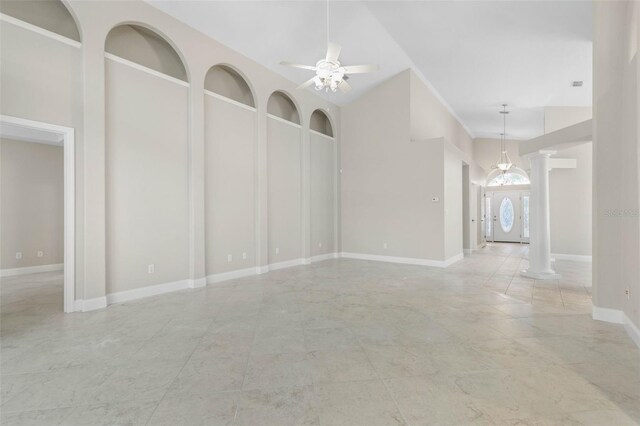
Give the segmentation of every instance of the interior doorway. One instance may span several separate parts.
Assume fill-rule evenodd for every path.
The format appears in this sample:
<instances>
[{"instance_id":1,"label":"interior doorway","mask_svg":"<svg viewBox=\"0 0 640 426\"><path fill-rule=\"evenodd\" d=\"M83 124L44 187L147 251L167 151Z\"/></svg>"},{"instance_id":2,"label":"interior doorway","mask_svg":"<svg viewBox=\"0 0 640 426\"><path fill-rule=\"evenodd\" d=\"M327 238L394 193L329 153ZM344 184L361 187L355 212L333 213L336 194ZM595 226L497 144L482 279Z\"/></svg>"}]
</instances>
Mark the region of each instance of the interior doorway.
<instances>
[{"instance_id":1,"label":"interior doorway","mask_svg":"<svg viewBox=\"0 0 640 426\"><path fill-rule=\"evenodd\" d=\"M0 115L0 137L19 141L57 145L63 147L63 186L64 198L63 239L64 243L63 254L64 293L63 306L64 312L73 312L75 308L75 134L73 128L4 115ZM11 271L2 270L2 276L16 275L29 272L30 268L17 268Z\"/></svg>"},{"instance_id":2,"label":"interior doorway","mask_svg":"<svg viewBox=\"0 0 640 426\"><path fill-rule=\"evenodd\" d=\"M485 197L485 237L487 241L494 242L506 242L529 243L529 190L510 190L508 191L487 191Z\"/></svg>"}]
</instances>

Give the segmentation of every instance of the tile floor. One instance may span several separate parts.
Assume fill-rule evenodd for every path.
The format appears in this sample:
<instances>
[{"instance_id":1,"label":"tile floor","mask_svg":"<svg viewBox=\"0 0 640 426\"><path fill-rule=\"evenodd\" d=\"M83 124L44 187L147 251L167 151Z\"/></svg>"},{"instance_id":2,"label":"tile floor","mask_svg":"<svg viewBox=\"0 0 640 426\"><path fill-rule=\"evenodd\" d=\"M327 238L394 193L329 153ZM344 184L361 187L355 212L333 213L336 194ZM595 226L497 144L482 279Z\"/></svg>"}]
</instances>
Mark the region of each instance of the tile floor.
<instances>
[{"instance_id":1,"label":"tile floor","mask_svg":"<svg viewBox=\"0 0 640 426\"><path fill-rule=\"evenodd\" d=\"M525 264L526 246L494 244L446 269L351 260L334 260L119 305L91 313L62 314L62 274L48 273L4 279L1 286L1 423L8 425L223 425L367 425L562 424L623 425L640 423L640 353L620 326L590 320L590 263L559 261L555 265L564 278L557 282L538 282L518 277Z\"/></svg>"}]
</instances>

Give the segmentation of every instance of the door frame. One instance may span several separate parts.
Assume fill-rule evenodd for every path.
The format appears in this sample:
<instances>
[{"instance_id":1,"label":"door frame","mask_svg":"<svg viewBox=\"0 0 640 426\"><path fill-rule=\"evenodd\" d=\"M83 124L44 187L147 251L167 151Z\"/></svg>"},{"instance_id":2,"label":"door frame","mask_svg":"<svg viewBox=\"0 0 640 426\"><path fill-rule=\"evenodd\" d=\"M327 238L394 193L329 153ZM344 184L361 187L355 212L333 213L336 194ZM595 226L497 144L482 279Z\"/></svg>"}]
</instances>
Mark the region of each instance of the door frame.
<instances>
[{"instance_id":1,"label":"door frame","mask_svg":"<svg viewBox=\"0 0 640 426\"><path fill-rule=\"evenodd\" d=\"M4 124L53 133L62 137L64 165L64 265L64 313L75 312L75 132L74 128L36 121L5 115L0 115L0 124Z\"/></svg>"}]
</instances>

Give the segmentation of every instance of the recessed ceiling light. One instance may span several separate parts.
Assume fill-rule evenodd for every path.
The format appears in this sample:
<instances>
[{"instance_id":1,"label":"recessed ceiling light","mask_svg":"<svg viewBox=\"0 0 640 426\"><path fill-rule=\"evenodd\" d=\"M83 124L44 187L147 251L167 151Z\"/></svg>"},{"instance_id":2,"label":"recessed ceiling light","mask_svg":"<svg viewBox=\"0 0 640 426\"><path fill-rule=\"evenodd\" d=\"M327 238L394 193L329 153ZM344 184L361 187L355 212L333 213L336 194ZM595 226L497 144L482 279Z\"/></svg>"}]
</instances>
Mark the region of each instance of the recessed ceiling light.
<instances>
[{"instance_id":1,"label":"recessed ceiling light","mask_svg":"<svg viewBox=\"0 0 640 426\"><path fill-rule=\"evenodd\" d=\"M583 81L573 81L572 83L572 87L582 87L583 85Z\"/></svg>"}]
</instances>

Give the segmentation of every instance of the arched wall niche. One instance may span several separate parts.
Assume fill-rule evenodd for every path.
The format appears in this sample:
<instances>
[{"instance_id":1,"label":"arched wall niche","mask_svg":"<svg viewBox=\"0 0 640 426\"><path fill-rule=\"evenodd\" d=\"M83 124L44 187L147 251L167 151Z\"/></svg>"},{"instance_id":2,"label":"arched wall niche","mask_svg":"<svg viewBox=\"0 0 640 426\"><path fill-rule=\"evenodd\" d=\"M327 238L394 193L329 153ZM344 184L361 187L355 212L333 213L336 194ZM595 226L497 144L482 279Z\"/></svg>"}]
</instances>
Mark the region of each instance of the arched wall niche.
<instances>
[{"instance_id":1,"label":"arched wall niche","mask_svg":"<svg viewBox=\"0 0 640 426\"><path fill-rule=\"evenodd\" d=\"M76 41L81 42L80 30L73 16L66 6L61 0L4 0L0 2L0 12L20 20L63 36Z\"/></svg>"},{"instance_id":2,"label":"arched wall niche","mask_svg":"<svg viewBox=\"0 0 640 426\"><path fill-rule=\"evenodd\" d=\"M122 24L113 28L106 37L105 48L106 52L146 67L188 83L188 75L185 64L177 50L164 38L154 30L137 24Z\"/></svg>"},{"instance_id":3,"label":"arched wall niche","mask_svg":"<svg viewBox=\"0 0 640 426\"><path fill-rule=\"evenodd\" d=\"M205 90L215 93L243 104L255 108L255 97L247 79L231 66L224 64L219 64L210 68L206 75L204 84Z\"/></svg>"},{"instance_id":4,"label":"arched wall niche","mask_svg":"<svg viewBox=\"0 0 640 426\"><path fill-rule=\"evenodd\" d=\"M320 109L316 109L312 114L310 120L310 129L331 137L335 136L334 135L332 125L330 120L326 113Z\"/></svg>"},{"instance_id":5,"label":"arched wall niche","mask_svg":"<svg viewBox=\"0 0 640 426\"><path fill-rule=\"evenodd\" d=\"M272 115L297 124L301 125L300 115L296 106L293 101L288 95L281 91L276 91L269 98L267 106L267 113Z\"/></svg>"}]
</instances>

